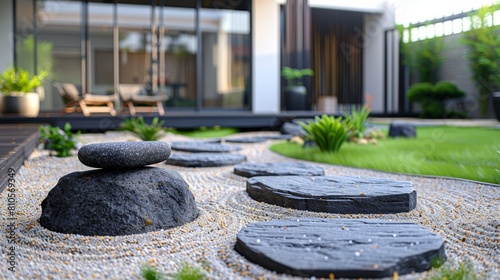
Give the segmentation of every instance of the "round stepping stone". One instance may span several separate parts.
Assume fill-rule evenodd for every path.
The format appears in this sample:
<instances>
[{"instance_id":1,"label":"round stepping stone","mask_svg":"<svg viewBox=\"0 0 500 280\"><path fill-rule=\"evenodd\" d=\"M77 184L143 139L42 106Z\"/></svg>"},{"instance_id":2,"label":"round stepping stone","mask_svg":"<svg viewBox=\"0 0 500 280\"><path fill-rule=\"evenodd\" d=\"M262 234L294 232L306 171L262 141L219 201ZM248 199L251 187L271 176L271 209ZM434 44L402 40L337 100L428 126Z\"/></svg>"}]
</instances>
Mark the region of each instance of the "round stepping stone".
<instances>
[{"instance_id":1,"label":"round stepping stone","mask_svg":"<svg viewBox=\"0 0 500 280\"><path fill-rule=\"evenodd\" d=\"M247 191L250 197L258 201L289 208L319 212L350 214L379 214L408 212L416 207L417 199L416 192L413 188L411 182L382 178L363 178L343 176L261 176L247 179Z\"/></svg>"},{"instance_id":2,"label":"round stepping stone","mask_svg":"<svg viewBox=\"0 0 500 280\"><path fill-rule=\"evenodd\" d=\"M254 136L256 137L247 137L229 138L225 139L225 142L240 143L259 143L264 142L268 139L267 138L259 136Z\"/></svg>"},{"instance_id":3,"label":"round stepping stone","mask_svg":"<svg viewBox=\"0 0 500 280\"><path fill-rule=\"evenodd\" d=\"M90 167L109 169L127 169L136 168L165 161L170 155L171 149L167 142L153 141L142 141L140 142L112 142L88 144L80 148L78 152L78 157L81 163Z\"/></svg>"},{"instance_id":4,"label":"round stepping stone","mask_svg":"<svg viewBox=\"0 0 500 280\"><path fill-rule=\"evenodd\" d=\"M400 275L429 270L432 264L445 262L446 258L444 242L441 238L422 227L409 222L393 222L375 219L327 219L301 218L290 220L275 220L250 224L238 233L235 248L238 252L252 262L274 271L304 277L322 277L327 279L338 278L371 278L392 277L395 272Z\"/></svg>"},{"instance_id":5,"label":"round stepping stone","mask_svg":"<svg viewBox=\"0 0 500 280\"><path fill-rule=\"evenodd\" d=\"M181 142L172 142L171 146L173 150L188 152L199 153L224 153L241 150L239 146L228 145L213 143L206 143L198 141L183 141Z\"/></svg>"},{"instance_id":6,"label":"round stepping stone","mask_svg":"<svg viewBox=\"0 0 500 280\"><path fill-rule=\"evenodd\" d=\"M275 162L271 163L247 163L239 164L234 167L234 173L241 176L245 177L264 176L285 176L289 175L312 176L319 176L324 175L324 171L321 167L313 165L303 163L299 162Z\"/></svg>"},{"instance_id":7,"label":"round stepping stone","mask_svg":"<svg viewBox=\"0 0 500 280\"><path fill-rule=\"evenodd\" d=\"M263 137L270 140L288 140L293 136L289 134L282 134L280 135L273 135L261 136Z\"/></svg>"},{"instance_id":8,"label":"round stepping stone","mask_svg":"<svg viewBox=\"0 0 500 280\"><path fill-rule=\"evenodd\" d=\"M222 153L203 153L187 154L183 154L173 153L165 163L172 165L188 167L212 167L232 165L240 163L246 160L246 156L238 154Z\"/></svg>"},{"instance_id":9,"label":"round stepping stone","mask_svg":"<svg viewBox=\"0 0 500 280\"><path fill-rule=\"evenodd\" d=\"M54 232L88 235L111 236L136 234L176 227L192 221L198 216L198 210L196 206L195 199L187 184L178 172L154 167L144 167L136 169L115 170L97 169L81 172L74 172L62 177L41 203L42 213L39 221L42 226Z\"/></svg>"}]
</instances>

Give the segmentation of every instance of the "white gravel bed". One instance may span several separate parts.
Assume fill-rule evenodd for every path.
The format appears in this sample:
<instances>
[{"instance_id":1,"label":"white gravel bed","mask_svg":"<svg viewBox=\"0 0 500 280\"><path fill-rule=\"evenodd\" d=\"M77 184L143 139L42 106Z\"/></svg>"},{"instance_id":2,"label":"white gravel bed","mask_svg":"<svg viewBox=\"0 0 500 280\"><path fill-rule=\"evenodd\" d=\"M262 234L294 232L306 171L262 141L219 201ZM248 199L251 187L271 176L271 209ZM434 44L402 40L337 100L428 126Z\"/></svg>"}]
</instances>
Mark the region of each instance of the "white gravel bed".
<instances>
[{"instance_id":1,"label":"white gravel bed","mask_svg":"<svg viewBox=\"0 0 500 280\"><path fill-rule=\"evenodd\" d=\"M196 199L201 214L195 221L174 229L135 235L111 237L85 236L55 233L41 227L37 220L41 213L41 202L61 176L72 172L91 169L81 164L76 156L65 158L50 157L46 151L35 151L15 176L16 196L16 211L13 216L8 212L7 190L0 195L2 221L0 279L141 279L140 270L142 265L149 264L166 273L173 273L184 261L205 267L209 279L301 279L287 275L276 274L248 261L233 249L238 231L246 225L253 222L295 217L348 218L380 218L392 220L410 220L427 228L445 239L448 262L459 263L468 260L487 279L499 279L500 271L500 188L484 184L448 179L435 179L386 173L324 164L320 164L328 175L343 175L383 177L411 181L417 191L418 200L416 209L408 213L380 215L349 215L318 213L288 209L254 201L245 192L245 178L232 174L233 166L202 168L190 168L167 165L162 163L155 166L178 171L188 183ZM270 162L295 161L272 152L267 148L277 140L269 140L264 143L250 144L229 144L243 147L238 153L246 155L249 162ZM122 132L111 132L104 134L87 134L80 136L84 143L119 141L135 141L134 137ZM11 272L7 262L10 243L7 237L9 217L16 217L15 272ZM423 279L427 273L399 276L399 279ZM162 141L170 142L187 138L169 134ZM251 136L274 133L241 133L237 136Z\"/></svg>"}]
</instances>

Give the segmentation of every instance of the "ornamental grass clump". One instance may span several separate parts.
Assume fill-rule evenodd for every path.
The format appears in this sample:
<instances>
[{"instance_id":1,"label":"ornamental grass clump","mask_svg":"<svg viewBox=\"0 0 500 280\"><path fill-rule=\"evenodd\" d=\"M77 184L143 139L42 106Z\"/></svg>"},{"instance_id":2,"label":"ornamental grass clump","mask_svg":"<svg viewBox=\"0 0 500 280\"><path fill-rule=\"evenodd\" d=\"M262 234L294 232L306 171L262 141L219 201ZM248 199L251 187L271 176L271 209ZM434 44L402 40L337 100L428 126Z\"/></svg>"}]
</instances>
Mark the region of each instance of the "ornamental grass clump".
<instances>
[{"instance_id":1,"label":"ornamental grass clump","mask_svg":"<svg viewBox=\"0 0 500 280\"><path fill-rule=\"evenodd\" d=\"M163 127L164 121L159 121L158 117L155 117L152 121L151 125L146 124L142 116L138 118L132 118L124 120L121 124L119 130L127 131L138 137L144 141L154 141L158 140L163 137L166 133Z\"/></svg>"},{"instance_id":2,"label":"ornamental grass clump","mask_svg":"<svg viewBox=\"0 0 500 280\"><path fill-rule=\"evenodd\" d=\"M54 150L57 157L68 157L72 155L71 152L74 149L78 149L80 145L78 138L80 131L78 131L75 136L71 131L71 125L68 123L66 123L63 130L56 126L43 126L38 129L40 133L39 142L43 143L47 146L49 150Z\"/></svg>"},{"instance_id":3,"label":"ornamental grass clump","mask_svg":"<svg viewBox=\"0 0 500 280\"><path fill-rule=\"evenodd\" d=\"M364 137L364 133L366 129L366 122L368 118L370 113L370 109L369 109L365 106L364 106L358 111L355 106L353 106L350 115L345 116L346 122L351 128L351 137L356 137L360 139Z\"/></svg>"},{"instance_id":4,"label":"ornamental grass clump","mask_svg":"<svg viewBox=\"0 0 500 280\"><path fill-rule=\"evenodd\" d=\"M306 138L315 142L321 151L326 152L337 152L345 141L347 140L350 127L344 119L343 121L341 117L335 118L332 116L327 116L326 114L321 117L316 116L315 121L308 124L302 123L302 126L306 132Z\"/></svg>"}]
</instances>

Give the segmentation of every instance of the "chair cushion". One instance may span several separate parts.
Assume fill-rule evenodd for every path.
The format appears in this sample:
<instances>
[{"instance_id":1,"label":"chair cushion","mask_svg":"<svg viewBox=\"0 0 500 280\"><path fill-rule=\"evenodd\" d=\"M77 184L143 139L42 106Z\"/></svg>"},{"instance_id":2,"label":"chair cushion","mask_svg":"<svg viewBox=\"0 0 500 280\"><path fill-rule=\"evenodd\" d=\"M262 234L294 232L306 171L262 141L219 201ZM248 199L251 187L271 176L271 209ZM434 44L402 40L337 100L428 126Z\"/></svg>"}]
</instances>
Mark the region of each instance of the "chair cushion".
<instances>
[{"instance_id":1,"label":"chair cushion","mask_svg":"<svg viewBox=\"0 0 500 280\"><path fill-rule=\"evenodd\" d=\"M63 82L62 87L66 96L71 99L74 100L79 100L80 98L80 94L78 89L74 84L70 83L64 83Z\"/></svg>"},{"instance_id":2,"label":"chair cushion","mask_svg":"<svg viewBox=\"0 0 500 280\"><path fill-rule=\"evenodd\" d=\"M96 102L104 102L102 103L113 101L117 98L116 97L115 95L100 95L90 94L86 94L83 96L83 100L85 101Z\"/></svg>"},{"instance_id":3,"label":"chair cushion","mask_svg":"<svg viewBox=\"0 0 500 280\"><path fill-rule=\"evenodd\" d=\"M141 94L143 90L143 85L135 84L120 84L119 87L118 91L120 95L120 96L124 101L128 101L132 99L135 96L141 95Z\"/></svg>"},{"instance_id":4,"label":"chair cushion","mask_svg":"<svg viewBox=\"0 0 500 280\"><path fill-rule=\"evenodd\" d=\"M150 103L160 101L166 101L166 96L162 95L153 96L137 95L136 96L132 96L130 100L133 102L137 102Z\"/></svg>"}]
</instances>

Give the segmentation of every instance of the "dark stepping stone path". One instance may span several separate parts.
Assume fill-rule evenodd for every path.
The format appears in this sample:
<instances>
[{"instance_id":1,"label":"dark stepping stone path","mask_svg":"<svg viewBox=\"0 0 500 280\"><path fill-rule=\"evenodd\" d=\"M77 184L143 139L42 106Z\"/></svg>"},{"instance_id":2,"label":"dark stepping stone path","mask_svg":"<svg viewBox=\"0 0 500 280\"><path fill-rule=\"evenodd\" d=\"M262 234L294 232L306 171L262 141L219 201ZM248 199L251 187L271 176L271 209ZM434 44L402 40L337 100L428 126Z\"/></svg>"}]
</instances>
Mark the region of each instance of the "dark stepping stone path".
<instances>
[{"instance_id":1,"label":"dark stepping stone path","mask_svg":"<svg viewBox=\"0 0 500 280\"><path fill-rule=\"evenodd\" d=\"M288 140L290 139L292 135L290 134L281 134L279 135L273 135L261 136L263 137L270 140Z\"/></svg>"},{"instance_id":2,"label":"dark stepping stone path","mask_svg":"<svg viewBox=\"0 0 500 280\"><path fill-rule=\"evenodd\" d=\"M389 129L389 136L394 138L398 137L411 138L415 138L416 136L416 129L415 125L407 123L401 122L391 122Z\"/></svg>"},{"instance_id":3,"label":"dark stepping stone path","mask_svg":"<svg viewBox=\"0 0 500 280\"><path fill-rule=\"evenodd\" d=\"M299 124L286 122L287 123L284 123L280 130L281 134L296 135L302 136L306 135L306 133L304 129Z\"/></svg>"},{"instance_id":4,"label":"dark stepping stone path","mask_svg":"<svg viewBox=\"0 0 500 280\"><path fill-rule=\"evenodd\" d=\"M171 155L171 148L166 142L154 141L143 141L139 142L113 142L90 144L81 147L78 152L78 157L81 163L90 167L109 169L125 169L136 168L165 161Z\"/></svg>"},{"instance_id":5,"label":"dark stepping stone path","mask_svg":"<svg viewBox=\"0 0 500 280\"><path fill-rule=\"evenodd\" d=\"M174 141L174 143L179 144L183 144L188 143L186 144L201 143L218 144L219 144L223 141L220 139L207 139L203 140L196 140L178 141Z\"/></svg>"},{"instance_id":6,"label":"dark stepping stone path","mask_svg":"<svg viewBox=\"0 0 500 280\"><path fill-rule=\"evenodd\" d=\"M395 271L400 275L429 270L433 262L446 260L444 242L441 238L422 227L409 222L393 222L375 219L308 219L275 220L250 224L238 233L235 248L238 252L252 262L274 271L304 277L322 277L328 279L332 276L339 278L371 278L392 277Z\"/></svg>"},{"instance_id":7,"label":"dark stepping stone path","mask_svg":"<svg viewBox=\"0 0 500 280\"><path fill-rule=\"evenodd\" d=\"M267 138L259 136L255 136L253 137L247 137L229 138L225 139L225 142L234 143L259 143L264 142L268 139Z\"/></svg>"},{"instance_id":8,"label":"dark stepping stone path","mask_svg":"<svg viewBox=\"0 0 500 280\"><path fill-rule=\"evenodd\" d=\"M172 142L171 146L173 150L188 152L199 153L224 153L241 150L241 147L232 145L219 144L215 143L205 143L201 141L184 141L180 142Z\"/></svg>"},{"instance_id":9,"label":"dark stepping stone path","mask_svg":"<svg viewBox=\"0 0 500 280\"><path fill-rule=\"evenodd\" d=\"M312 176L319 176L324 175L324 171L321 167L313 165L303 163L299 162L275 162L271 163L247 163L239 164L234 167L234 173L238 175L246 177L263 176L284 176L289 175Z\"/></svg>"},{"instance_id":10,"label":"dark stepping stone path","mask_svg":"<svg viewBox=\"0 0 500 280\"><path fill-rule=\"evenodd\" d=\"M246 156L238 154L222 153L203 153L187 154L183 154L173 153L165 163L172 165L188 167L212 167L232 165L240 163L246 160Z\"/></svg>"},{"instance_id":11,"label":"dark stepping stone path","mask_svg":"<svg viewBox=\"0 0 500 280\"><path fill-rule=\"evenodd\" d=\"M363 178L343 176L261 176L247 179L247 191L250 197L258 201L289 208L319 212L350 214L379 214L408 212L416 207L417 199L416 192L413 188L411 182L382 178Z\"/></svg>"},{"instance_id":12,"label":"dark stepping stone path","mask_svg":"<svg viewBox=\"0 0 500 280\"><path fill-rule=\"evenodd\" d=\"M40 225L52 231L70 234L109 236L136 234L176 227L192 221L198 216L198 210L196 206L195 199L187 184L176 171L150 167L136 169L116 170L106 170L102 169L80 172L74 172L63 176L42 202L42 213L40 219Z\"/></svg>"}]
</instances>

